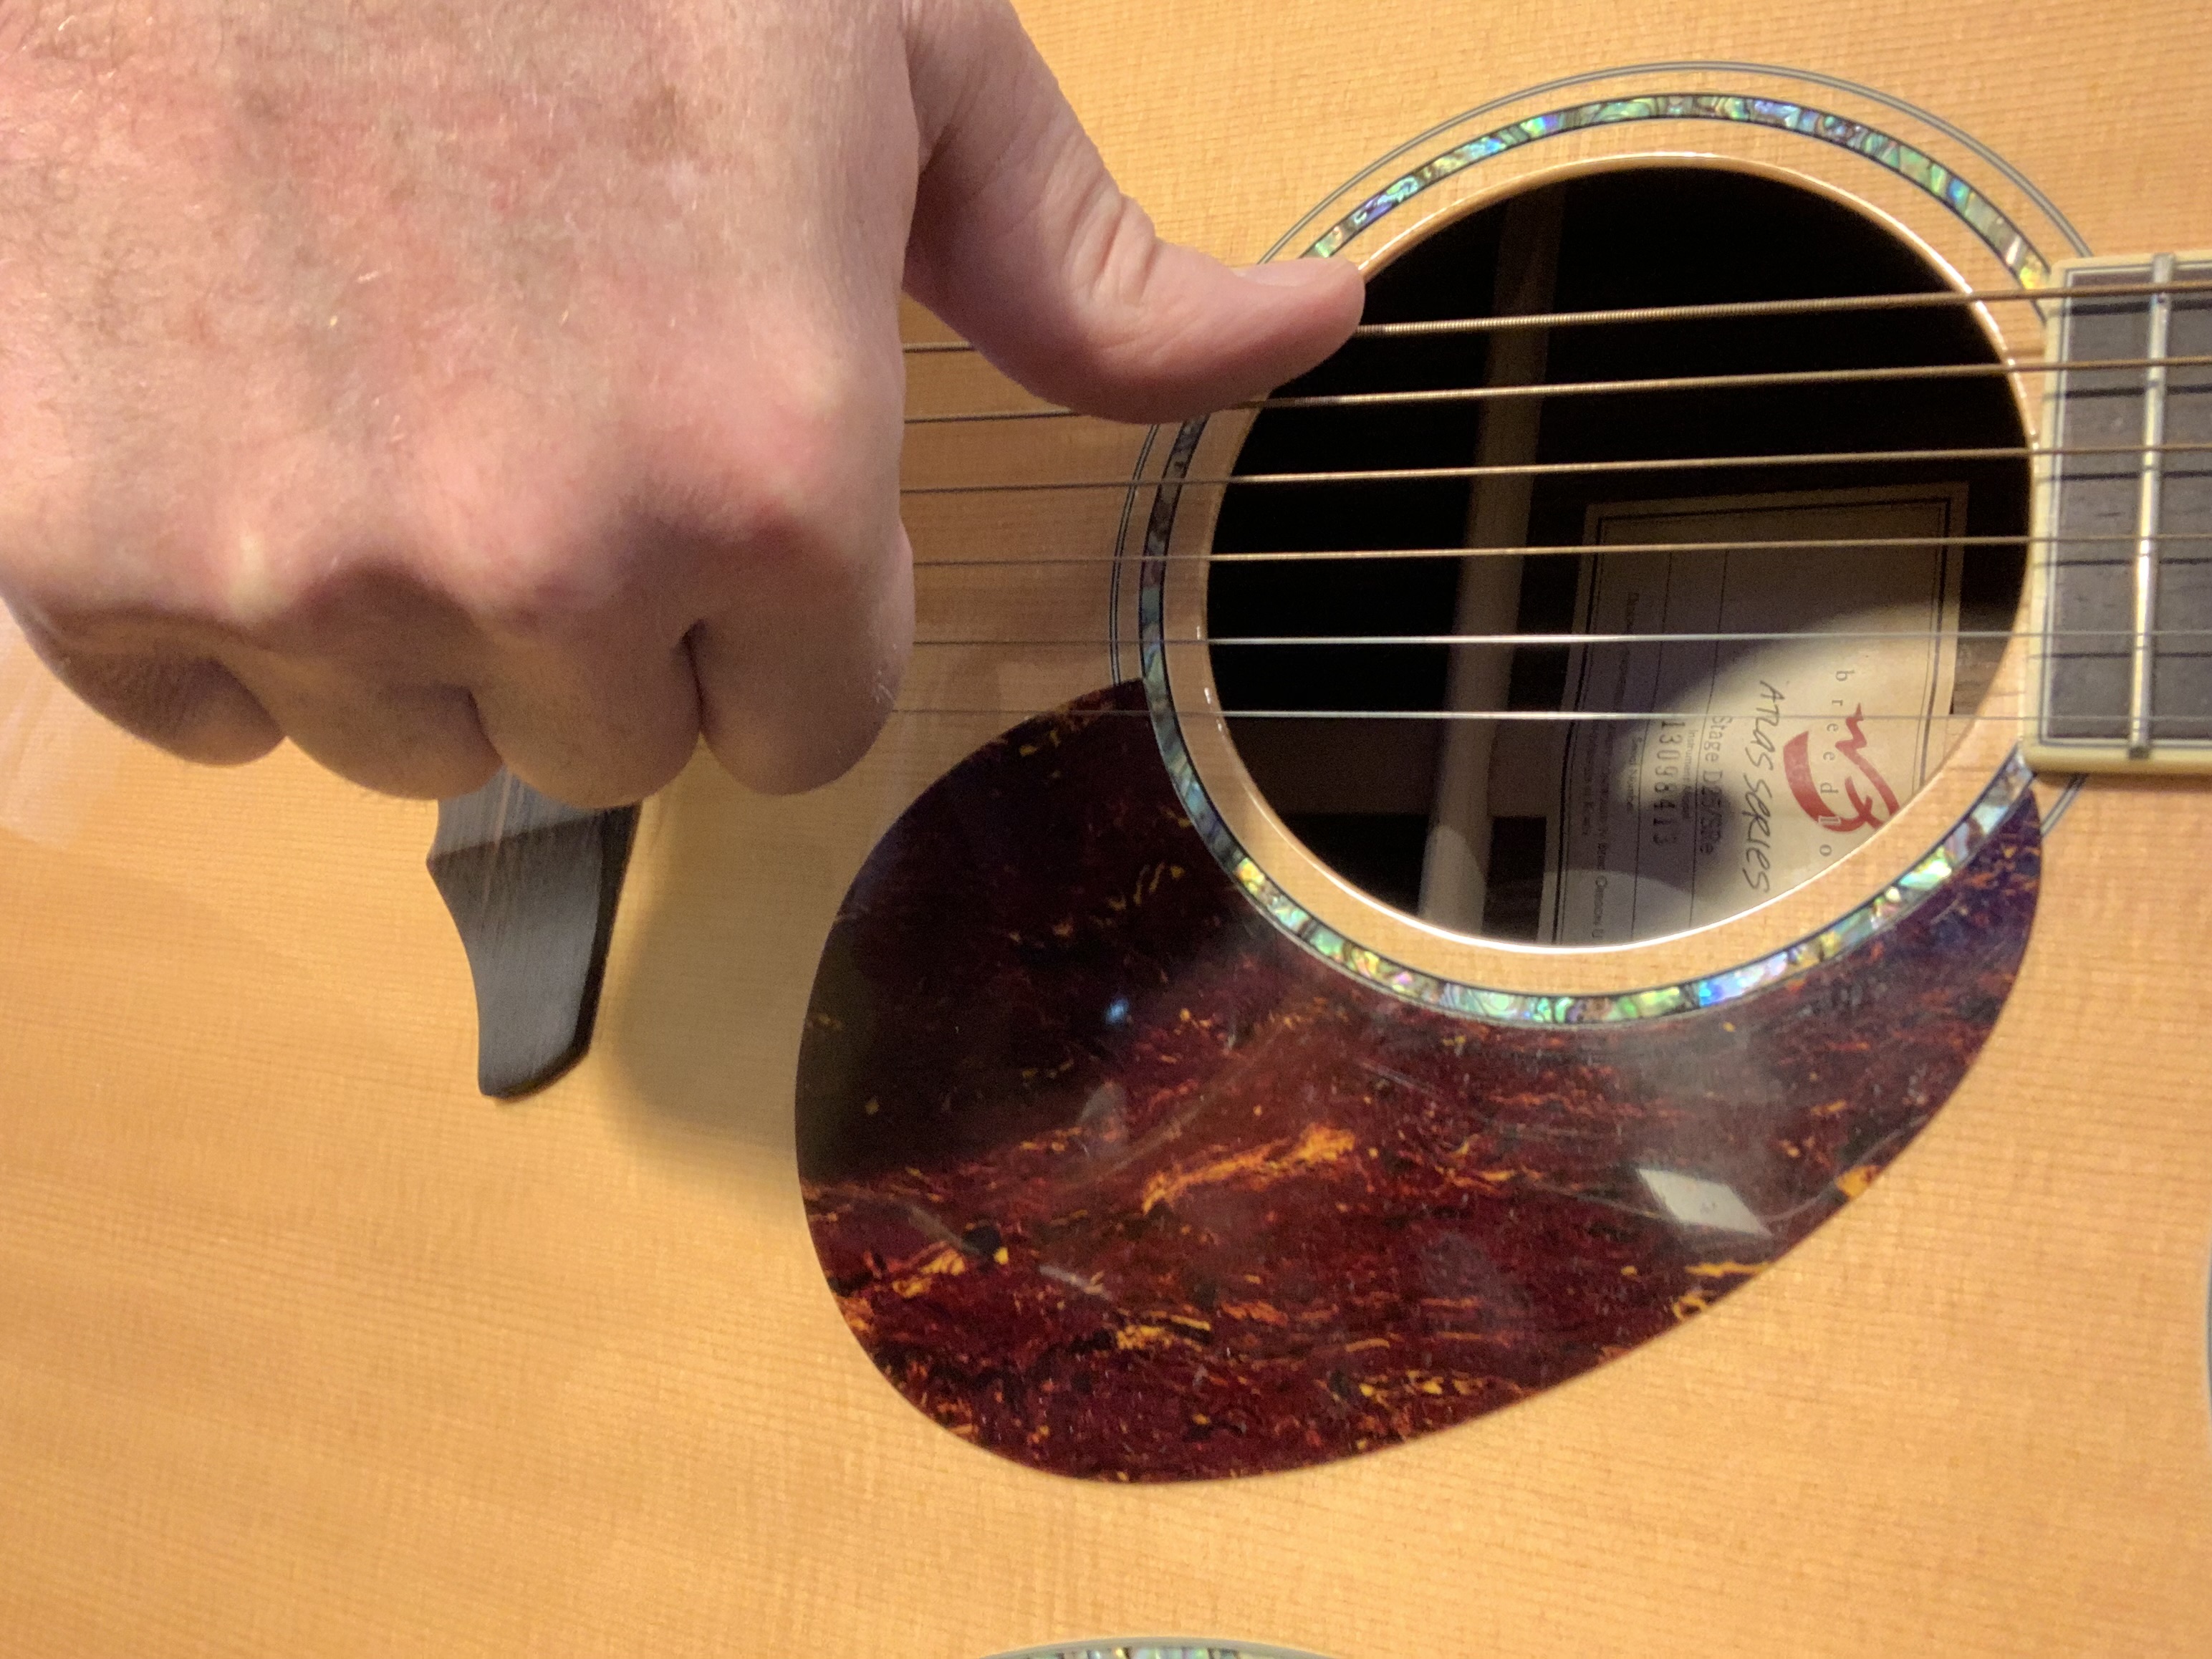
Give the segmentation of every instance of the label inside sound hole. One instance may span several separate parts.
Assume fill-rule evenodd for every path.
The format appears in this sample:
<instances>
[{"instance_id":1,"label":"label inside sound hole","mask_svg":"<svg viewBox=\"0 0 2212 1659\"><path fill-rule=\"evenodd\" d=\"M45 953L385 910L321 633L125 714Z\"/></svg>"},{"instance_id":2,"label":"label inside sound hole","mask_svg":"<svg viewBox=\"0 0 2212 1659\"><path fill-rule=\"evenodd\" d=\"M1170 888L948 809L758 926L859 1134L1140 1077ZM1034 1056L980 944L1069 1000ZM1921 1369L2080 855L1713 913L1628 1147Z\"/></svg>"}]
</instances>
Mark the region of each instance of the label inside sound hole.
<instances>
[{"instance_id":1,"label":"label inside sound hole","mask_svg":"<svg viewBox=\"0 0 2212 1659\"><path fill-rule=\"evenodd\" d=\"M1561 707L1565 712L1650 712L1655 719L1522 724L1492 754L1493 899L1509 890L1511 864L1542 852L1537 939L1572 946L1625 943L1713 923L1791 889L1864 842L1918 789L1947 750L1958 672L1959 549L1949 541L1964 520L1963 486L1910 487L1697 501L1599 504L1589 510L1588 544L1735 544L1728 551L1703 548L1584 556L1576 592L1576 630L1598 638L1569 651ZM1607 641L1606 635L1645 635L1654 642Z\"/></svg>"}]
</instances>

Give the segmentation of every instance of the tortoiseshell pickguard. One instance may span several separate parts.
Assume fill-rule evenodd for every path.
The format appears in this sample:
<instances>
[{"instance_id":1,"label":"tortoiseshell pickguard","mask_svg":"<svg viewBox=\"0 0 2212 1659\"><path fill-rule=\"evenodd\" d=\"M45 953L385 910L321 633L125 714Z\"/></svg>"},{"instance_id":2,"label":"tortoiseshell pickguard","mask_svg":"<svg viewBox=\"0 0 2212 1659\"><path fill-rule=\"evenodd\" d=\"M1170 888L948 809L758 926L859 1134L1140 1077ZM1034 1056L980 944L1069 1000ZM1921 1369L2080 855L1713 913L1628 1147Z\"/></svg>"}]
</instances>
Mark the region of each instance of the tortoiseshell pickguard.
<instances>
[{"instance_id":1,"label":"tortoiseshell pickguard","mask_svg":"<svg viewBox=\"0 0 2212 1659\"><path fill-rule=\"evenodd\" d=\"M846 897L816 979L797 1086L800 1167L813 1241L849 1325L875 1363L909 1401L955 1434L1035 1468L1068 1475L1146 1481L1235 1475L1311 1465L1443 1429L1559 1382L1662 1334L1740 1285L1846 1204L1925 1126L1978 1052L2007 997L2033 919L2039 840L2031 794L1939 891L1847 955L1717 1006L1613 1025L1493 1024L1413 1005L1332 968L1272 925L1225 874L1182 815L1132 684L1025 724L970 757L920 799L879 844Z\"/></svg>"}]
</instances>

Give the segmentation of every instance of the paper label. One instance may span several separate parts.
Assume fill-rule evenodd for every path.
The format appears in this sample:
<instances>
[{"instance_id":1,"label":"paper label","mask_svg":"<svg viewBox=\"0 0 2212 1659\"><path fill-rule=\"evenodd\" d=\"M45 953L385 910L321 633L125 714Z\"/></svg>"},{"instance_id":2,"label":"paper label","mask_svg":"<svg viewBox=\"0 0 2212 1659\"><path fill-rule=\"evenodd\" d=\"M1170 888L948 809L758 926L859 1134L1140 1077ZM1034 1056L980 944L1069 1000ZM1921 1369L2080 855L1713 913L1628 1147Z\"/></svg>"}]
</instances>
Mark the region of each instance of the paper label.
<instances>
[{"instance_id":1,"label":"paper label","mask_svg":"<svg viewBox=\"0 0 2212 1659\"><path fill-rule=\"evenodd\" d=\"M1549 943L1586 946L1662 936L1733 915L1793 887L1863 842L1918 788L1945 749L1957 651L1959 550L1941 541L1963 526L1964 487L1916 487L1717 501L1607 504L1590 509L1589 543L1739 543L1731 550L1638 552L1585 556L1577 600L1577 632L1665 637L1650 643L1592 643L1571 653L1564 706L1571 712L1627 711L1655 718L1571 725L1557 808L1549 828L1541 935ZM1854 545L1793 550L1762 543L1932 538L1925 546Z\"/></svg>"}]
</instances>

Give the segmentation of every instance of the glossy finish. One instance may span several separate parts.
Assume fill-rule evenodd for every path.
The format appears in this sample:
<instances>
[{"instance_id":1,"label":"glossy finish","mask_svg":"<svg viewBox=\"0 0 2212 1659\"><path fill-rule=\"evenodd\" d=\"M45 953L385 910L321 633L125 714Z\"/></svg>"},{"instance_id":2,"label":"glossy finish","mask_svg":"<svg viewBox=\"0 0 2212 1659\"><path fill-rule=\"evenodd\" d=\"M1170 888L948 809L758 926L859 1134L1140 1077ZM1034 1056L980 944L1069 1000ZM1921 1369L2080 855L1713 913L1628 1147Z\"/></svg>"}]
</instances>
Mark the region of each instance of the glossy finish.
<instances>
[{"instance_id":1,"label":"glossy finish","mask_svg":"<svg viewBox=\"0 0 2212 1659\"><path fill-rule=\"evenodd\" d=\"M2039 840L2027 795L1944 886L1859 948L1723 1006L1623 1024L1547 1029L1449 1015L1374 988L1293 942L1224 874L1182 811L1158 757L1140 688L1126 684L1017 729L948 775L899 820L854 883L824 951L802 1052L796 1109L802 1177L817 1250L854 1334L905 1396L958 1436L1059 1474L1152 1481L1249 1474L1322 1462L1447 1427L1563 1381L1669 1329L1743 1284L1862 1191L1932 1116L1979 1050L2008 993L2033 915Z\"/></svg>"},{"instance_id":2,"label":"glossy finish","mask_svg":"<svg viewBox=\"0 0 2212 1659\"><path fill-rule=\"evenodd\" d=\"M2203 1655L2211 1610L2212 1462L2203 1334L2212 1234L2212 787L2096 779L2046 842L2033 939L1996 1029L1938 1117L1850 1212L1692 1327L1518 1407L1378 1454L1257 1480L1139 1486L1054 1478L958 1442L884 1383L824 1288L792 1156L793 1079L815 962L852 878L897 815L994 732L980 720L898 717L855 775L820 793L767 800L696 765L641 818L592 1050L559 1085L516 1109L477 1097L469 969L421 863L432 813L324 778L295 753L228 772L184 768L105 729L0 639L0 896L12 947L0 960L0 1652L48 1659L528 1655L531 1659L963 1659L1111 1635L1254 1639L1346 1659L2011 1659ZM1279 0L1021 0L1049 60L1125 185L1171 234L1248 261L1367 155L1419 138L1390 177L1451 142L1419 136L1474 103L1571 69L1721 49L1850 71L1992 137L2112 251L2212 245L2212 40L2198 0L2042 15L1985 0L1843 8L1720 0L1446 9L1425 0L1285 6ZM909 510L926 630L1018 641L1108 631L1104 567L1024 561L1116 549L1121 503L1085 495ZM1904 807L1893 855L1689 940L1572 957L1553 985L1589 992L1675 981L1759 956L1849 911L1944 833L1995 771L2010 717ZM2003 272L1952 214L1859 155L1790 133L1716 121L1626 124L1522 149L1422 194L1369 234L1396 235L1475 180L1592 143L1715 146L1875 200L1982 286ZM915 428L909 482L1121 473L1138 441L1082 422ZM917 705L1054 707L1121 677L1065 653L922 650L901 697ZM1011 407L1012 389L946 355L915 360L915 411ZM1892 121L2057 248L2019 190L1936 129ZM1711 66L1626 77L1620 95L1684 85L1761 90ZM1469 133L1569 100L1549 91L1499 106ZM1883 126L1881 108L1828 92L1806 99Z\"/></svg>"}]
</instances>

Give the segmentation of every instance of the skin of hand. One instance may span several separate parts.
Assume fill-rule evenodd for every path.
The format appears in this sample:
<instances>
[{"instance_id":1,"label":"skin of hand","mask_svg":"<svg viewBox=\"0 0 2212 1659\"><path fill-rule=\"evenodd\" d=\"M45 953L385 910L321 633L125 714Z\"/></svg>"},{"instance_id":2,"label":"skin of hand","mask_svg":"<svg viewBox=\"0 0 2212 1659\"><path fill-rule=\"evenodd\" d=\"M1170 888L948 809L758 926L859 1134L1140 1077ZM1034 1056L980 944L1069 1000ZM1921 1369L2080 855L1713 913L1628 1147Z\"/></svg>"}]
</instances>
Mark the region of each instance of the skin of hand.
<instances>
[{"instance_id":1,"label":"skin of hand","mask_svg":"<svg viewBox=\"0 0 2212 1659\"><path fill-rule=\"evenodd\" d=\"M1164 241L1115 186L1005 0L155 0L70 5L0 3L0 590L39 653L82 697L128 730L190 759L241 763L284 738L373 789L435 797L472 789L503 761L533 787L586 806L638 799L673 776L701 739L744 782L779 792L826 781L863 753L885 717L909 644L913 598L896 492L904 382L896 303L902 285L1031 391L1093 414L1144 420L1180 417L1264 391L1321 359L1358 320L1359 278L1337 261L1298 261L1244 274Z\"/></svg>"}]
</instances>

